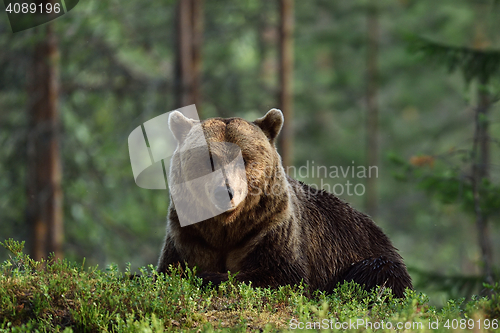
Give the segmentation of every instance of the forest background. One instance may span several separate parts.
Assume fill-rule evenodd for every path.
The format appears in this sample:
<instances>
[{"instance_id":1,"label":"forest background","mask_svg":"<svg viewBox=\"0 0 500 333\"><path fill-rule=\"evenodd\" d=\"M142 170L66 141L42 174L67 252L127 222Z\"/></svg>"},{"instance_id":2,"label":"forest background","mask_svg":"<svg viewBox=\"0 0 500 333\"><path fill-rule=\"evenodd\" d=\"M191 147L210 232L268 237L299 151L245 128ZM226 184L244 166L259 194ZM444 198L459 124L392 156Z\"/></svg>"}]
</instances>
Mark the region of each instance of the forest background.
<instances>
[{"instance_id":1,"label":"forest background","mask_svg":"<svg viewBox=\"0 0 500 333\"><path fill-rule=\"evenodd\" d=\"M428 293L435 305L447 298L481 293L482 283L498 281L500 262L500 146L499 81L500 7L496 1L476 0L446 1L335 1L317 0L294 2L292 42L283 46L283 9L278 1L184 1L191 2L192 30L191 43L193 62L186 68L179 58L185 36L181 6L175 1L81 1L73 10L49 24L12 34L3 6L0 23L0 239L26 240L28 248L36 256L37 229L30 206L42 194L33 192L33 149L36 145L33 94L38 79L34 70L41 60L38 45L53 45L57 53L50 64L58 80L57 103L58 152L62 204L60 257L102 267L114 262L123 267L130 261L132 269L156 263L165 233L165 220L169 200L167 191L141 189L135 184L130 165L127 138L132 130L147 120L195 101L201 118L238 116L252 121L273 107L282 108L291 136L278 147L291 146L286 157L288 165L342 167L377 165L379 177L313 177L310 167L307 178L298 173L292 175L309 184L364 184L365 195L348 195L346 190L340 197L359 210L369 213L390 237L406 261L418 290ZM487 54L493 64L471 72L458 55ZM196 75L194 95L184 98L183 71L190 66ZM487 143L487 159L477 160L484 151L477 147L481 140ZM291 92L288 100L283 95L283 76ZM290 67L282 64L288 46ZM0 251L0 260L7 259L7 251Z\"/></svg>"}]
</instances>

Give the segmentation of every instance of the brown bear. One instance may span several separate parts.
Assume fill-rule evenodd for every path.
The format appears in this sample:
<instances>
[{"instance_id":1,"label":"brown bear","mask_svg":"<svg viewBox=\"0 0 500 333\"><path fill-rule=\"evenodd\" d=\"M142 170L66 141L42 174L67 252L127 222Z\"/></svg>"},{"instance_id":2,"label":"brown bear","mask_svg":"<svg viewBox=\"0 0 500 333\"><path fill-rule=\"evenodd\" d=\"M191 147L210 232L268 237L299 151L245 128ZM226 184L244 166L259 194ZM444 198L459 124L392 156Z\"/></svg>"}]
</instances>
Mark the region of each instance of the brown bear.
<instances>
[{"instance_id":1,"label":"brown bear","mask_svg":"<svg viewBox=\"0 0 500 333\"><path fill-rule=\"evenodd\" d=\"M402 258L383 231L366 215L357 211L331 193L318 191L286 175L279 155L275 147L275 141L282 127L284 119L280 110L272 109L263 117L251 122L238 118L212 118L200 122L187 118L177 111L170 113L169 126L177 141L177 148L172 157L168 184L179 184L202 175L203 165L224 171L225 183L217 185L215 191L207 190L209 195L220 196L220 188L232 203L223 213L200 222L182 227L172 197L168 217L166 238L158 265L158 272L167 272L170 264L185 263L191 267L196 266L205 283L211 281L214 285L228 279L228 272L237 273L234 279L244 282L251 282L253 286L266 287L298 284L302 281L314 290L332 291L340 281L354 281L368 289L380 286L391 288L396 297L403 297L406 288L412 288L412 283ZM246 180L242 178L241 172L234 172L225 167L235 157L219 146L225 143L237 145L243 157ZM201 190L185 187L185 195L191 208L196 209ZM208 147L209 161L200 161L195 149L190 149L205 140Z\"/></svg>"}]
</instances>

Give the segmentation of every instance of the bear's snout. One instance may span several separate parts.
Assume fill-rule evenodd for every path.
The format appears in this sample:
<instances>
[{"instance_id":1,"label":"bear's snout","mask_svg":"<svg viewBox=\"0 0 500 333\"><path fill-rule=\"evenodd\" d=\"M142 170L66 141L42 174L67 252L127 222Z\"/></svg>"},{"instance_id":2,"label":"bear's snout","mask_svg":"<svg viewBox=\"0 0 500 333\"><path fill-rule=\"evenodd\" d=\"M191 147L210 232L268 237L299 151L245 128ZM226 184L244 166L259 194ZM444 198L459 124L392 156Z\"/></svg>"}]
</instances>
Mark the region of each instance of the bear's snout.
<instances>
[{"instance_id":1,"label":"bear's snout","mask_svg":"<svg viewBox=\"0 0 500 333\"><path fill-rule=\"evenodd\" d=\"M215 189L214 193L214 197L215 201L218 206L226 206L228 197L229 195L229 200L232 200L234 196L234 191L231 187L227 186L219 186Z\"/></svg>"}]
</instances>

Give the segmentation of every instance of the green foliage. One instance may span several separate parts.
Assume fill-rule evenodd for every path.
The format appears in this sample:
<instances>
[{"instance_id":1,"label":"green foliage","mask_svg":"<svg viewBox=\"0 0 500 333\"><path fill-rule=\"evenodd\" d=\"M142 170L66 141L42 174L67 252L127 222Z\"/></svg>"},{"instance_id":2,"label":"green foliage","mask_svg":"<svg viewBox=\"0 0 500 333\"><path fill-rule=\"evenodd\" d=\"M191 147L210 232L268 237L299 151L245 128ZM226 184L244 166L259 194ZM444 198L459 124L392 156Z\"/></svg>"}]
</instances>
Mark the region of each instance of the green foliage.
<instances>
[{"instance_id":1,"label":"green foliage","mask_svg":"<svg viewBox=\"0 0 500 333\"><path fill-rule=\"evenodd\" d=\"M422 156L414 158L414 163L405 160L401 157L394 154L389 154L388 157L391 161L398 169L394 174L395 178L401 181L413 181L417 183L418 188L437 199L441 204L459 204L466 213L474 214L474 199L471 178L468 174L467 168L470 163L470 154L466 151L456 160L450 165L449 160L445 158L455 155L455 151L437 158L429 156ZM487 179L483 179L479 186L479 202L481 210L486 216L495 216L500 214L500 186ZM425 159L432 161L432 165L419 165L418 159Z\"/></svg>"},{"instance_id":2,"label":"green foliage","mask_svg":"<svg viewBox=\"0 0 500 333\"><path fill-rule=\"evenodd\" d=\"M483 290L484 277L480 275L475 276L453 275L447 275L415 268L409 268L409 271L414 278L415 283L414 284L415 288L419 289L425 286L429 290L444 292L448 295L450 295L455 298L464 297L471 298L476 294L480 294Z\"/></svg>"},{"instance_id":3,"label":"green foliage","mask_svg":"<svg viewBox=\"0 0 500 333\"><path fill-rule=\"evenodd\" d=\"M471 82L474 79L478 79L480 83L485 83L489 82L491 77L496 76L500 73L500 51L496 50L487 50L473 49L468 47L448 45L431 40L427 38L416 36L412 36L408 39L410 47L410 51L422 53L424 57L429 58L446 67L451 72L458 70L462 72L467 83Z\"/></svg>"},{"instance_id":4,"label":"green foliage","mask_svg":"<svg viewBox=\"0 0 500 333\"><path fill-rule=\"evenodd\" d=\"M447 320L467 318L481 320L498 318L500 300L498 296L499 286L491 287L496 292L491 299L477 297L465 304L463 300L452 300L440 311L428 305L428 298L423 294L407 290L405 299L395 299L389 289L379 289L368 292L352 282L340 284L332 294L317 292L307 297L307 286L284 286L277 289L254 288L250 285L236 282L233 278L216 288L201 288L201 280L195 276L195 271L172 267L168 275L158 275L152 266L141 269L141 276L133 276L129 270L120 273L117 265L110 265L104 272L92 266L88 268L65 261L50 260L43 263L35 263L26 255L22 253L22 244L8 239L2 244L16 256L4 262L0 267L0 332L157 332L183 330L199 330L206 332L223 329L236 332L256 329L273 331L291 328L293 323L317 322L323 325L356 321L375 323L421 323L420 333L430 331L428 322L438 320L441 324L439 331L445 331L443 324ZM361 325L357 331L370 331Z\"/></svg>"}]
</instances>

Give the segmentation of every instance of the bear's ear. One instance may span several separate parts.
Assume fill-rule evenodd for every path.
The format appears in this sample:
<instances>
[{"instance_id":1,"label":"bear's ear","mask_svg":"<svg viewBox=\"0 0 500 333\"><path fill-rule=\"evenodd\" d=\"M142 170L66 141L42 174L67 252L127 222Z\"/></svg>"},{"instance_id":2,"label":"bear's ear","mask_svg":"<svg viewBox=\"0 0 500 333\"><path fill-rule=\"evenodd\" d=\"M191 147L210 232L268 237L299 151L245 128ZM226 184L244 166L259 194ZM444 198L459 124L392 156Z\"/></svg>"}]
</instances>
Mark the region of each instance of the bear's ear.
<instances>
[{"instance_id":1,"label":"bear's ear","mask_svg":"<svg viewBox=\"0 0 500 333\"><path fill-rule=\"evenodd\" d=\"M273 143L275 139L278 135L281 130L284 120L283 114L282 114L281 110L277 109L270 109L266 114L266 115L254 121L254 125L255 124L260 127L263 132L267 136L271 143Z\"/></svg>"},{"instance_id":2,"label":"bear's ear","mask_svg":"<svg viewBox=\"0 0 500 333\"><path fill-rule=\"evenodd\" d=\"M183 142L187 135L190 130L197 121L186 117L179 111L173 111L169 116L168 124L171 131L179 143Z\"/></svg>"}]
</instances>

